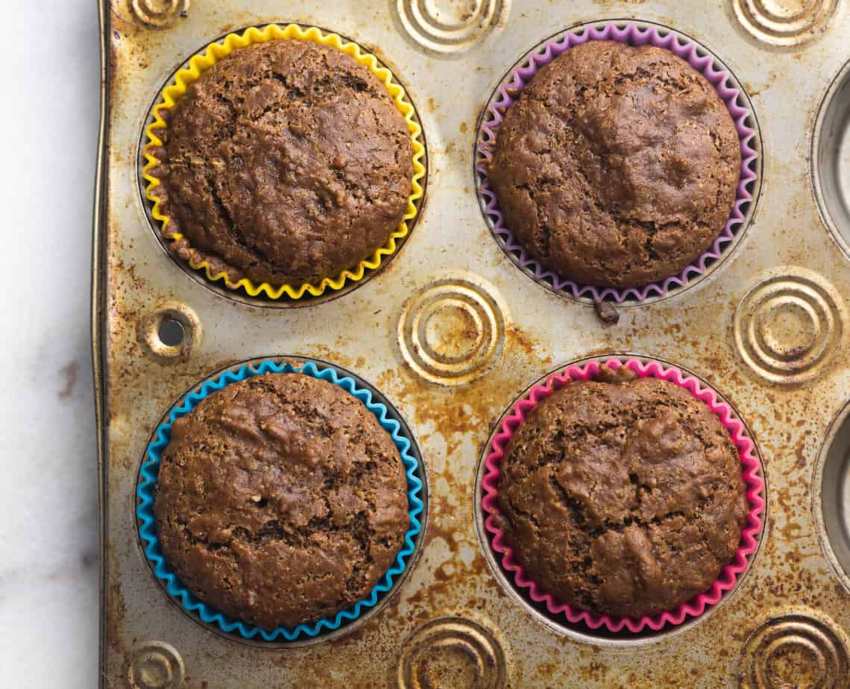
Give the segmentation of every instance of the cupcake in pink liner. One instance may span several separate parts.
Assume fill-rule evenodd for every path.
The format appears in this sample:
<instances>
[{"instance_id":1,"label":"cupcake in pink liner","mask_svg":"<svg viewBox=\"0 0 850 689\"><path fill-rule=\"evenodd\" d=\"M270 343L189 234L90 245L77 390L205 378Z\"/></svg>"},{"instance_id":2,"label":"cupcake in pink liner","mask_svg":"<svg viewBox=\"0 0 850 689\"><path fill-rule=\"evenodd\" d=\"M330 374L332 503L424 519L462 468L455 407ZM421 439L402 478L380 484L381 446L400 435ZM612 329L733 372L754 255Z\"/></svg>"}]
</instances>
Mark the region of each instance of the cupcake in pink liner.
<instances>
[{"instance_id":1,"label":"cupcake in pink liner","mask_svg":"<svg viewBox=\"0 0 850 689\"><path fill-rule=\"evenodd\" d=\"M499 245L526 274L557 292L579 299L620 303L660 298L698 278L727 255L740 237L751 214L760 166L754 116L745 95L730 72L719 60L689 38L667 28L647 23L614 21L581 25L551 38L525 56L496 89L481 117L475 155L477 191L484 215ZM504 122L503 142L498 140Z\"/></svg>"},{"instance_id":2,"label":"cupcake in pink liner","mask_svg":"<svg viewBox=\"0 0 850 689\"><path fill-rule=\"evenodd\" d=\"M730 406L702 382L677 368L652 360L613 356L571 365L532 387L505 415L489 444L482 469L480 504L487 544L502 572L516 591L559 625L579 631L627 635L656 633L701 616L734 588L758 549L763 523L765 485L754 443Z\"/></svg>"}]
</instances>

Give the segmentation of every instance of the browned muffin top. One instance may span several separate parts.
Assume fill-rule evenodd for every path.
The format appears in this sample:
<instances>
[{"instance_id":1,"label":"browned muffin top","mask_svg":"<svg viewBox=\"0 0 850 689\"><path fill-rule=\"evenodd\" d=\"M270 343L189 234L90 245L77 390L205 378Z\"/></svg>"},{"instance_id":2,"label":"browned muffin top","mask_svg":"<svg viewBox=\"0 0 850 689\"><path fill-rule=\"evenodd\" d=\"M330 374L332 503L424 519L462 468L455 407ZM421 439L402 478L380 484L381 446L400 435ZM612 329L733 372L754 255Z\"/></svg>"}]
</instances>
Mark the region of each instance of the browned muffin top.
<instances>
[{"instance_id":1,"label":"browned muffin top","mask_svg":"<svg viewBox=\"0 0 850 689\"><path fill-rule=\"evenodd\" d=\"M186 587L201 600L232 617L267 628L288 627L330 616L366 597L393 562L408 527L406 480L400 456L392 439L362 403L337 386L302 374L269 374L234 383L205 399L191 413L174 422L170 441L163 452L154 507L160 543L167 562Z\"/></svg>"},{"instance_id":2,"label":"browned muffin top","mask_svg":"<svg viewBox=\"0 0 850 689\"><path fill-rule=\"evenodd\" d=\"M236 50L201 75L169 114L159 158L160 196L175 228L189 239L178 252L185 260L206 258L216 270L224 270L230 275L273 284L315 282L353 267L383 245L401 221L411 189L412 150L406 124L383 84L366 68L339 50L304 41L275 40Z\"/></svg>"},{"instance_id":3,"label":"browned muffin top","mask_svg":"<svg viewBox=\"0 0 850 689\"><path fill-rule=\"evenodd\" d=\"M503 460L499 502L505 536L530 578L560 601L592 612L635 617L670 610L709 588L738 548L747 511L740 459L727 431L707 406L676 385L654 378L636 378L624 368L615 374L605 368L597 380L569 384L539 404L515 432Z\"/></svg>"},{"instance_id":4,"label":"browned muffin top","mask_svg":"<svg viewBox=\"0 0 850 689\"><path fill-rule=\"evenodd\" d=\"M733 208L740 171L740 146L735 126L725 104L708 81L683 60L667 50L650 46L634 47L610 41L592 41L570 49L539 70L507 112L499 129L489 176L508 227L533 258L560 275L583 284L620 287L637 286L678 274L711 245L723 228Z\"/></svg>"}]
</instances>

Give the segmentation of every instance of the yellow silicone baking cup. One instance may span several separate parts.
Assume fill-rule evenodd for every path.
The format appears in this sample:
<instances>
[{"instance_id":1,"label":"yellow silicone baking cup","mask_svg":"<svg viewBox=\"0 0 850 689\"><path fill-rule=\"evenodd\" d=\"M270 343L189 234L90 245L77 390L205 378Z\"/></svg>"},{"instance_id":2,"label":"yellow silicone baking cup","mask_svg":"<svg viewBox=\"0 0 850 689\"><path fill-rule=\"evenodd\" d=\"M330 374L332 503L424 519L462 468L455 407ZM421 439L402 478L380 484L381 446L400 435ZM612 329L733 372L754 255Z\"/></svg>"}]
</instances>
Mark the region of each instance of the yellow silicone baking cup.
<instances>
[{"instance_id":1,"label":"yellow silicone baking cup","mask_svg":"<svg viewBox=\"0 0 850 689\"><path fill-rule=\"evenodd\" d=\"M156 133L166 128L167 124L161 113L173 108L191 84L222 58L230 54L236 49L273 40L293 40L308 41L338 49L369 69L384 85L407 124L413 151L413 165L412 188L402 220L385 244L353 269L346 269L335 277L324 277L319 284L306 283L299 285L284 284L276 286L266 283L257 284L246 278L232 280L225 271L215 272L206 259L188 262L193 269L203 270L208 280L214 282L221 281L231 290L243 290L253 297L263 294L274 301L285 296L296 301L306 294L317 297L330 290L341 290L346 284L360 282L368 272L378 269L385 258L395 253L401 240L409 234L411 225L419 211L417 203L423 196L423 188L420 182L425 176L425 147L422 141L422 128L416 120L415 109L408 99L402 86L396 82L390 70L380 64L375 56L337 34L324 32L316 27L305 28L295 24L281 25L272 24L262 27L252 27L239 34L232 33L209 45L205 51L192 57L186 66L177 71L172 82L163 89L159 100L152 110L152 120L145 129L147 141L143 149L145 163L142 169L146 197L153 205L151 211L152 217L161 224L163 236L174 243L181 242L188 246L186 238L177 230L172 230L170 218L164 214L155 191L161 182L153 173L160 162L153 151L164 144Z\"/></svg>"}]
</instances>

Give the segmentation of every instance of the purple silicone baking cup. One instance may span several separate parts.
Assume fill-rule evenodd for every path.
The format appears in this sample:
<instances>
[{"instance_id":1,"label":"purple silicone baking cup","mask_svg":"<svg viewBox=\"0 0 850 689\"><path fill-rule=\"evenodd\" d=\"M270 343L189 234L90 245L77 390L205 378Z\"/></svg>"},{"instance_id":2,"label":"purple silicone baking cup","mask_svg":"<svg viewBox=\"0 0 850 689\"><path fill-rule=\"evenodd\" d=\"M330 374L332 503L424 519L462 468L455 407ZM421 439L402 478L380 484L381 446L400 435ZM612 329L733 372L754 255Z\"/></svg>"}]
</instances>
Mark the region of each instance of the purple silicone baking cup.
<instances>
[{"instance_id":1,"label":"purple silicone baking cup","mask_svg":"<svg viewBox=\"0 0 850 689\"><path fill-rule=\"evenodd\" d=\"M650 298L662 298L674 290L684 287L702 275L728 251L745 227L747 210L754 202L753 190L758 177L756 170L759 153L754 146L756 131L747 121L756 122L751 109L742 104L748 102L732 74L709 51L692 40L670 29L658 25L623 21L608 21L582 24L547 40L527 55L502 81L491 98L482 116L476 141L475 166L477 189L482 210L496 240L505 253L527 274L539 282L544 282L555 291L574 298L595 301L640 302ZM505 224L496 195L489 183L487 169L499 129L505 113L539 69L571 48L593 40L611 40L635 46L651 45L668 50L685 60L711 83L728 108L738 132L741 152L741 167L735 202L725 225L710 247L677 275L636 287L620 288L583 285L561 277L529 256Z\"/></svg>"}]
</instances>

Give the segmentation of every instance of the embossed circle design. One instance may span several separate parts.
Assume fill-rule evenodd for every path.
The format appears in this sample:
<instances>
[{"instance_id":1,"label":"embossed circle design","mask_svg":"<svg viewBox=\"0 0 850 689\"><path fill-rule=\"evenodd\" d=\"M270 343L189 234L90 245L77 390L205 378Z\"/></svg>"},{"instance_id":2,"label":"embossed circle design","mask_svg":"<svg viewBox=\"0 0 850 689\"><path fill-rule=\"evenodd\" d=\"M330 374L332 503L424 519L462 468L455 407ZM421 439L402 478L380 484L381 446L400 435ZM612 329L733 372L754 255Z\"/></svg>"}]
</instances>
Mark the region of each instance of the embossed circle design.
<instances>
[{"instance_id":1,"label":"embossed circle design","mask_svg":"<svg viewBox=\"0 0 850 689\"><path fill-rule=\"evenodd\" d=\"M442 278L428 285L413 296L406 304L399 323L399 343L403 357L413 370L429 381L446 385L461 385L483 375L502 352L505 335L505 310L493 288L476 276Z\"/></svg>"},{"instance_id":2,"label":"embossed circle design","mask_svg":"<svg viewBox=\"0 0 850 689\"><path fill-rule=\"evenodd\" d=\"M736 310L734 327L736 344L741 357L757 373L767 380L777 383L799 383L812 379L830 359L842 337L845 327L845 317L841 299L833 287L816 274L801 268L786 267L778 269L748 292Z\"/></svg>"},{"instance_id":3,"label":"embossed circle design","mask_svg":"<svg viewBox=\"0 0 850 689\"><path fill-rule=\"evenodd\" d=\"M502 689L506 685L507 671L504 653L497 639L480 624L457 617L444 617L427 623L418 629L404 642L398 669L398 689Z\"/></svg>"},{"instance_id":4,"label":"embossed circle design","mask_svg":"<svg viewBox=\"0 0 850 689\"><path fill-rule=\"evenodd\" d=\"M825 621L805 614L791 614L768 620L751 634L743 650L740 684L743 689L847 689L850 666L846 641L840 633Z\"/></svg>"},{"instance_id":5,"label":"embossed circle design","mask_svg":"<svg viewBox=\"0 0 850 689\"><path fill-rule=\"evenodd\" d=\"M137 20L146 25L158 28L166 27L175 22L178 18L187 14L190 6L190 0L132 0L131 5L133 13Z\"/></svg>"},{"instance_id":6,"label":"embossed circle design","mask_svg":"<svg viewBox=\"0 0 850 689\"><path fill-rule=\"evenodd\" d=\"M176 649L167 643L159 641L149 641L134 649L128 672L129 686L139 689L177 689L183 685L185 674L185 670L182 658Z\"/></svg>"},{"instance_id":7,"label":"embossed circle design","mask_svg":"<svg viewBox=\"0 0 850 689\"><path fill-rule=\"evenodd\" d=\"M509 11L510 0L397 0L396 7L401 24L412 39L421 46L429 50L442 53L460 52L468 49L481 40L497 25L505 19Z\"/></svg>"},{"instance_id":8,"label":"embossed circle design","mask_svg":"<svg viewBox=\"0 0 850 689\"><path fill-rule=\"evenodd\" d=\"M809 41L824 31L837 8L838 0L733 0L733 6L736 17L745 29L760 41L776 46L795 46Z\"/></svg>"}]
</instances>

